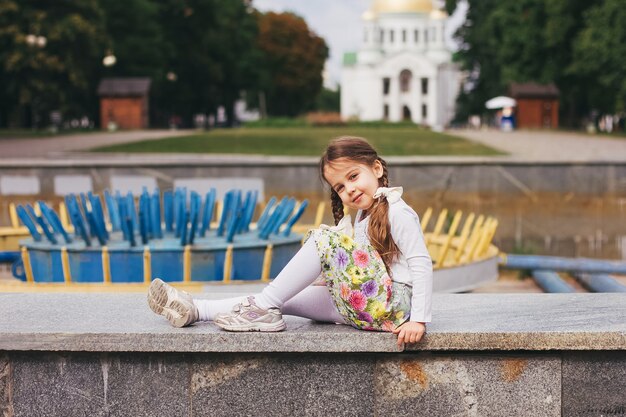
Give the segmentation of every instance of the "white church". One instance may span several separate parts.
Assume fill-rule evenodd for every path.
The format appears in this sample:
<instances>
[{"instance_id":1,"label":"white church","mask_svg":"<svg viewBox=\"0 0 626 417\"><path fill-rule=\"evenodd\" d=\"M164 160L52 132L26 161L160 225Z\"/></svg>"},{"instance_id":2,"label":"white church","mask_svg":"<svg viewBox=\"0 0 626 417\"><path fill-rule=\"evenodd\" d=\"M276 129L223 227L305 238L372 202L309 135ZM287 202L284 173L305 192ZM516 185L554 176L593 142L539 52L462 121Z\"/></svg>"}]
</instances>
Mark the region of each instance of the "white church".
<instances>
[{"instance_id":1,"label":"white church","mask_svg":"<svg viewBox=\"0 0 626 417\"><path fill-rule=\"evenodd\" d=\"M460 73L457 65L452 63L452 53L445 45L444 29L449 15L433 6L432 0L373 0L371 8L363 14L364 29L362 46L358 51L344 54L341 82L341 114L343 119L357 119L363 121L388 120L393 122L407 120L439 130L446 126L454 116L456 98L460 88Z\"/></svg>"}]
</instances>

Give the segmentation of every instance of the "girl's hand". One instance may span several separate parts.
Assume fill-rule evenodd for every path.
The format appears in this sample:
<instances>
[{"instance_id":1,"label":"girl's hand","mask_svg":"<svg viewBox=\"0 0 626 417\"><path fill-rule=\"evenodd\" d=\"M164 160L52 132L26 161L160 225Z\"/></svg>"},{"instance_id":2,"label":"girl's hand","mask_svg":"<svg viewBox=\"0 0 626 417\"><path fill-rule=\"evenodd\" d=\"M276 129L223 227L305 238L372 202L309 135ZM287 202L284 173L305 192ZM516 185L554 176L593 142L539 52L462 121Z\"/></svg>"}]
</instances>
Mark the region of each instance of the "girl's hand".
<instances>
[{"instance_id":1,"label":"girl's hand","mask_svg":"<svg viewBox=\"0 0 626 417\"><path fill-rule=\"evenodd\" d=\"M403 343L416 343L420 341L426 330L425 323L421 322L416 322L408 321L397 327L393 331L394 334L398 334L397 344L400 349Z\"/></svg>"}]
</instances>

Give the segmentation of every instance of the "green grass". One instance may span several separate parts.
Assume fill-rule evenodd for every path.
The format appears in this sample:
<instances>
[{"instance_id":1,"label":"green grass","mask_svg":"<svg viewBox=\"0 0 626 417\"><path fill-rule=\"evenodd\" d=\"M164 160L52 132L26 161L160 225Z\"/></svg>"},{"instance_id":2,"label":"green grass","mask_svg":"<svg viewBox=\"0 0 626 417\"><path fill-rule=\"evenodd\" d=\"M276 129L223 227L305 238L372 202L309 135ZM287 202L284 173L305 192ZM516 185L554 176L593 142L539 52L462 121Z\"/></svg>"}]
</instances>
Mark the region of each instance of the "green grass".
<instances>
[{"instance_id":1,"label":"green grass","mask_svg":"<svg viewBox=\"0 0 626 417\"><path fill-rule=\"evenodd\" d=\"M413 126L407 127L305 127L294 128L254 128L222 129L186 136L103 147L93 150L99 152L172 153L229 153L275 155L320 156L330 139L343 135L361 136L369 140L382 155L503 155L501 153L482 145L471 142L461 138Z\"/></svg>"}]
</instances>

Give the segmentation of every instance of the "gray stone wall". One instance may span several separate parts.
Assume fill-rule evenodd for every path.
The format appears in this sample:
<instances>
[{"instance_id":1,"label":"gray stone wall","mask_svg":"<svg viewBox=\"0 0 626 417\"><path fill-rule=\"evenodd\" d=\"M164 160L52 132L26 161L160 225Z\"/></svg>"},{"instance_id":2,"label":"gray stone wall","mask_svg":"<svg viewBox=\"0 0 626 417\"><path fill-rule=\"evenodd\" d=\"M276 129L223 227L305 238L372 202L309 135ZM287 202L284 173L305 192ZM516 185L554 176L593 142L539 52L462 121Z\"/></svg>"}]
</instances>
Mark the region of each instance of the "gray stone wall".
<instances>
[{"instance_id":1,"label":"gray stone wall","mask_svg":"<svg viewBox=\"0 0 626 417\"><path fill-rule=\"evenodd\" d=\"M331 416L561 416L626 416L626 352L597 352L468 352L380 354L317 354L313 353L253 354L232 353L228 354L9 352L0 356L0 412L3 417L86 416Z\"/></svg>"},{"instance_id":2,"label":"gray stone wall","mask_svg":"<svg viewBox=\"0 0 626 417\"><path fill-rule=\"evenodd\" d=\"M532 417L555 416L589 417L626 416L626 293L529 294L433 294L433 320L420 343L398 346L395 334L360 331L344 325L317 322L286 315L287 331L276 333L226 333L210 322L197 323L187 328L175 328L147 307L145 294L30 293L0 294L0 417L173 416L419 416L438 417L457 416ZM218 299L238 295L211 291L207 285L203 298Z\"/></svg>"},{"instance_id":3,"label":"gray stone wall","mask_svg":"<svg viewBox=\"0 0 626 417\"><path fill-rule=\"evenodd\" d=\"M457 162L451 160L433 161L412 161L390 158L390 178L393 184L404 186L409 192L451 192L464 193L479 192L531 196L535 193L551 192L564 193L573 191L580 194L599 196L610 195L626 195L626 163L535 163L480 160ZM30 164L4 162L0 163L0 177L6 175L37 176L40 180L41 195L54 195L54 177L58 175L86 175L92 177L93 192L100 192L110 187L111 177L135 175L155 177L159 186L163 189L171 188L174 179L213 177L260 178L264 180L266 193L270 195L283 193L321 197L325 194L322 190L315 158L295 158L278 161L233 161L225 160L205 161L191 160L187 162L173 161L168 159L160 160L156 157L154 161L138 160L71 161Z\"/></svg>"}]
</instances>

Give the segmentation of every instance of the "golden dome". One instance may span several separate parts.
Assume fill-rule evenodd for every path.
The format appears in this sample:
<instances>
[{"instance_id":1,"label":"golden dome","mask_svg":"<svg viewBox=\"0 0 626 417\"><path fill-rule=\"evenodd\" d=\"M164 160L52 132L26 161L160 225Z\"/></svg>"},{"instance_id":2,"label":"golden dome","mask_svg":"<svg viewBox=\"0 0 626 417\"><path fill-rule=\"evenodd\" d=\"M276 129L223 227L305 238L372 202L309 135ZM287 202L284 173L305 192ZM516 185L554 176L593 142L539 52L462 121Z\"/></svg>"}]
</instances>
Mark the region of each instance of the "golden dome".
<instances>
[{"instance_id":1,"label":"golden dome","mask_svg":"<svg viewBox=\"0 0 626 417\"><path fill-rule=\"evenodd\" d=\"M376 16L376 14L372 11L370 10L366 10L362 15L362 19L366 21L368 21L375 20Z\"/></svg>"},{"instance_id":2,"label":"golden dome","mask_svg":"<svg viewBox=\"0 0 626 417\"><path fill-rule=\"evenodd\" d=\"M430 18L434 20L439 20L446 19L449 17L447 13L443 10L435 9L434 10L430 12Z\"/></svg>"},{"instance_id":3,"label":"golden dome","mask_svg":"<svg viewBox=\"0 0 626 417\"><path fill-rule=\"evenodd\" d=\"M374 0L373 5L371 10L376 13L426 13L430 12L434 9L431 0Z\"/></svg>"}]
</instances>

